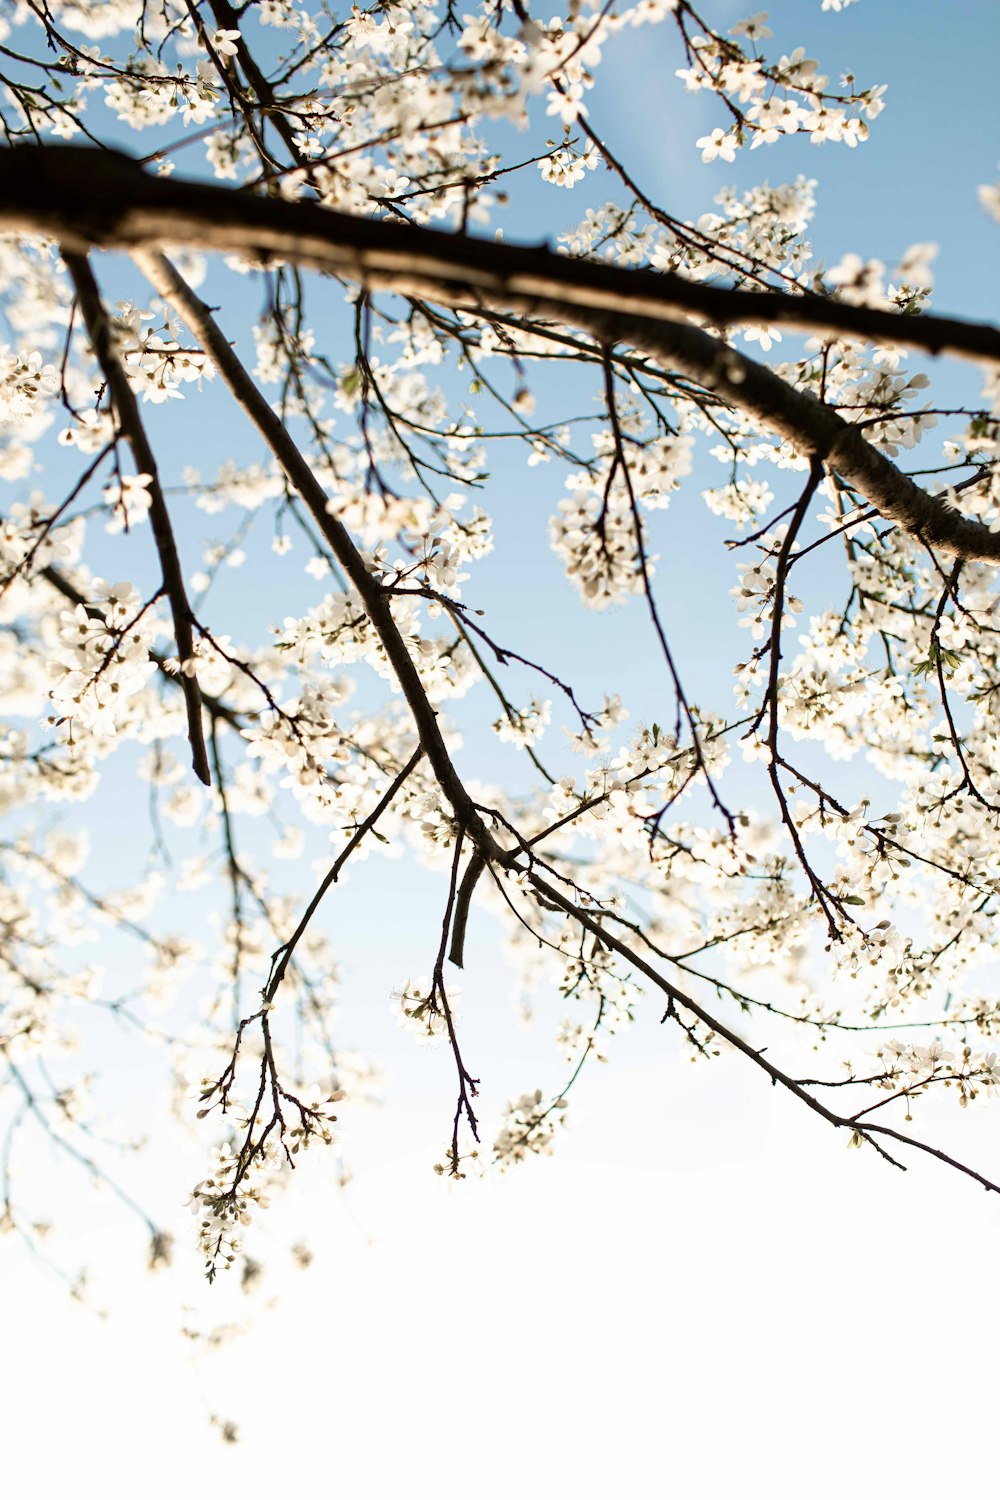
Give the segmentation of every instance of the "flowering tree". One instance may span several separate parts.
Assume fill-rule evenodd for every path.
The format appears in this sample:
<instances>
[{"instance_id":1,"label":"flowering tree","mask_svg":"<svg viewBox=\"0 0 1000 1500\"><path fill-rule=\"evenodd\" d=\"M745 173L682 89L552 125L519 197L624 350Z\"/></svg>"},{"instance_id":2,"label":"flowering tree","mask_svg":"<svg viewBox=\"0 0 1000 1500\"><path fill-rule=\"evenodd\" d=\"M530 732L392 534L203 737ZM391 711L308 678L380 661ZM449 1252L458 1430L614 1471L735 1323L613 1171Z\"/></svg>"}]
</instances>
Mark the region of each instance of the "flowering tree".
<instances>
[{"instance_id":1,"label":"flowering tree","mask_svg":"<svg viewBox=\"0 0 1000 1500\"><path fill-rule=\"evenodd\" d=\"M504 1167L552 1148L570 1085L643 1003L680 1031L695 1057L730 1049L834 1128L893 1163L927 1152L993 1190L998 1184L906 1128L915 1096L950 1087L963 1106L1000 1085L997 1005L984 972L1000 901L1000 754L994 729L1000 653L993 570L1000 557L1000 330L929 314L931 245L911 246L894 272L854 254L827 269L809 247L814 182L724 192L695 223L656 203L592 119L587 103L604 53L630 27L677 51L684 88L711 95L721 123L695 142L705 163L797 136L855 148L883 110L883 88L831 83L802 49L774 56L764 14L719 31L686 0L570 4L566 20L534 14L519 0L460 13L431 0L332 11L322 0L16 0L1 25L0 277L7 342L0 346L0 467L12 491L0 532L3 838L1 1045L4 1227L34 1237L14 1189L21 1139L41 1129L92 1176L110 1175L91 1115L91 1069L67 1082L65 1048L81 1006L146 1030L168 1049L187 1110L217 1134L217 1159L193 1195L208 1274L236 1259L254 1205L304 1146L333 1139L333 1105L369 1089L372 1070L332 1039L337 955L316 914L348 863L403 847L439 881L441 927L428 935L424 978L401 978L392 1000L403 1028L452 1052L456 1085L440 1172L461 1177L474 1156ZM667 710L633 728L613 682L599 704L572 681L524 608L481 610L472 580L514 516L474 504L499 444L555 477L549 539L580 608L639 611ZM512 964L562 995L559 1081L516 1097L484 1136L476 1093L488 1062L467 1056L455 980L479 908L502 929ZM656 586L661 511L694 488L730 535L718 555L719 605L749 629L733 696L700 702ZM135 775L148 788L153 848L145 879L123 893L91 882L82 823L62 816ZM560 233L555 250L488 235L518 191L571 189L599 169L614 196ZM268 531L272 560L260 593L295 601L237 642L217 582ZM215 982L190 998L196 941L170 932L169 890L218 889L227 913L210 946ZM143 947L141 992L116 994L75 944L111 927ZM980 404L944 408L919 363L929 353L977 363L986 371ZM806 1077L780 1061L784 1033L860 1045L869 1059ZM274 860L302 862L306 827L333 841L319 883L276 891ZM474 765L490 731L512 749L510 784L487 787ZM176 455L211 426L218 472L208 481ZM200 848L177 869L165 825L200 830ZM483 729L460 756L452 714ZM184 996L172 1035L155 1007ZM943 450L925 437L942 414L950 421ZM982 188L983 210L1000 218L998 188ZM569 739L541 745L553 717ZM261 457L244 458L249 419ZM168 1249L152 1222L154 1260Z\"/></svg>"}]
</instances>

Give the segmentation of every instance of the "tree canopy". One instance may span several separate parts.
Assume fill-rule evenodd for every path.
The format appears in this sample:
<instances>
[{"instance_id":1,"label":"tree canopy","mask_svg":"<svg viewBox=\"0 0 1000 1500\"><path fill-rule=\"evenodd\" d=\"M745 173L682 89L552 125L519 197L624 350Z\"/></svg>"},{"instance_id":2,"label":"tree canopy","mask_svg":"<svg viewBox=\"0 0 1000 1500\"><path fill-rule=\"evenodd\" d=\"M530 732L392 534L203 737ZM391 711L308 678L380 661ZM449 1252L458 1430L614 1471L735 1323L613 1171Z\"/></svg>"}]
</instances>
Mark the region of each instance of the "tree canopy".
<instances>
[{"instance_id":1,"label":"tree canopy","mask_svg":"<svg viewBox=\"0 0 1000 1500\"><path fill-rule=\"evenodd\" d=\"M37 1219L18 1199L18 1164L33 1135L127 1197L100 1131L100 1023L137 1030L161 1048L185 1114L215 1153L192 1197L208 1276L240 1257L245 1227L306 1146L336 1141L340 1116L374 1088L374 1070L332 1023L341 976L333 888L364 859L403 856L439 914L387 1003L416 1042L442 1045L454 1063L437 1171L453 1178L552 1151L577 1078L638 1016L655 1015L707 1064L723 1048L891 1168L922 1152L995 1192L1000 1182L910 1127L914 1099L947 1088L963 1107L1000 1087L992 937L1000 903L1000 641L994 568L1000 559L1000 327L930 311L934 244L901 245L892 270L860 249L829 265L812 246L813 179L707 192L697 218L663 205L593 111L603 57L639 27L672 68L663 89L708 96L716 126L670 146L710 162L806 139L830 152L856 149L883 127L884 88L828 78L802 48L774 52L765 14L719 29L686 0L570 4L565 19L502 2L459 13L432 0L346 9L276 0L18 0L0 31L0 296L0 471L9 490L0 528L0 777L4 809L0 1015L4 1228L36 1240ZM552 1072L487 1114L490 1062L464 1042L477 984L470 933L487 930L547 1019L559 1005ZM633 632L599 691L565 665L594 613ZM111 825L139 862L123 887L101 862L101 835ZM705 554L697 610L676 618L681 575ZM518 490L544 475L549 518L535 526ZM608 198L579 212L563 193L599 183ZM797 1056L802 1036L823 1053L807 1077ZM1000 219L1000 187L982 186L981 212ZM148 1218L153 1261L169 1255L167 1236ZM177 902L198 890L202 932Z\"/></svg>"}]
</instances>

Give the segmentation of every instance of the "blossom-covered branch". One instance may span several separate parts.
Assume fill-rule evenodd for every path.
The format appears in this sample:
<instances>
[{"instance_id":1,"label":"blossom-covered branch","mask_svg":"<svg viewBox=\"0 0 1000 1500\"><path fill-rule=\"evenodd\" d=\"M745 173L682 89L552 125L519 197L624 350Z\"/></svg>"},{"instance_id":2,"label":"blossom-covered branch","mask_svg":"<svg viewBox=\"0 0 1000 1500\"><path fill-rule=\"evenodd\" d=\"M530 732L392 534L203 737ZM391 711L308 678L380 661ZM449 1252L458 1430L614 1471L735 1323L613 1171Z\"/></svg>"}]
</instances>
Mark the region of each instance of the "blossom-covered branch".
<instances>
[{"instance_id":1,"label":"blossom-covered branch","mask_svg":"<svg viewBox=\"0 0 1000 1500\"><path fill-rule=\"evenodd\" d=\"M716 327L770 325L837 338L856 338L1000 365L1000 327L926 314L911 316L812 294L733 289L688 280L674 273L622 268L559 255L544 246L519 246L411 225L356 217L301 201L259 197L198 181L156 178L123 153L87 147L46 145L0 150L0 229L51 236L80 251L91 248L127 250L165 243L268 260L283 260L403 294L451 303L467 301L556 313L587 327L589 314L656 321L690 317Z\"/></svg>"},{"instance_id":2,"label":"blossom-covered branch","mask_svg":"<svg viewBox=\"0 0 1000 1500\"><path fill-rule=\"evenodd\" d=\"M745 409L806 455L822 459L878 509L919 539L970 559L1000 560L1000 537L956 512L943 497L929 495L905 476L844 417L699 327L671 321L685 312L712 323L777 323L836 336L851 335L1000 363L1000 329L942 319L914 318L812 298L711 288L664 274L611 268L556 256L545 249L520 249L414 227L356 219L304 204L235 195L215 186L150 178L129 159L112 152L93 157L89 148L23 148L0 155L0 223L23 232L50 234L76 246L133 249L169 242L263 259L280 258L415 297L442 300L474 312L515 308L582 327L603 344L627 343L691 378L737 408ZM78 197L76 184L87 179L86 203Z\"/></svg>"},{"instance_id":3,"label":"blossom-covered branch","mask_svg":"<svg viewBox=\"0 0 1000 1500\"><path fill-rule=\"evenodd\" d=\"M200 780L209 786L211 778L201 718L201 699L195 672L192 618L168 508L160 484L156 462L132 391L115 349L110 322L87 258L64 248L63 255L75 286L84 323L103 374L111 392L122 434L130 446L138 472L148 486L150 517L162 568L163 588L170 602L178 654L178 664L187 710L193 769Z\"/></svg>"}]
</instances>

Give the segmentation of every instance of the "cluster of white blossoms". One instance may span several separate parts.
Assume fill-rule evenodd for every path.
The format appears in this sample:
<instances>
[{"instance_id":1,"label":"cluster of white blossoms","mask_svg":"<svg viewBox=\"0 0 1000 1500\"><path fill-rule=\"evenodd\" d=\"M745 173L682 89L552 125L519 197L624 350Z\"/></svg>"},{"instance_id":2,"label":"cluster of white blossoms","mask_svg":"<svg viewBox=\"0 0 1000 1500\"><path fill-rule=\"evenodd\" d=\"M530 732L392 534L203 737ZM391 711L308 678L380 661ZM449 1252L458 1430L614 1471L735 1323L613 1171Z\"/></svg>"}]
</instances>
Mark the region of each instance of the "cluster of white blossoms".
<instances>
[{"instance_id":1,"label":"cluster of white blossoms","mask_svg":"<svg viewBox=\"0 0 1000 1500\"><path fill-rule=\"evenodd\" d=\"M734 521L740 529L744 529L758 520L767 510L774 498L770 485L765 480L737 479L726 484L703 491L703 497L709 510L713 513Z\"/></svg>"},{"instance_id":2,"label":"cluster of white blossoms","mask_svg":"<svg viewBox=\"0 0 1000 1500\"><path fill-rule=\"evenodd\" d=\"M552 701L532 698L524 708L519 710L511 708L500 718L494 721L492 727L500 740L526 748L533 746L538 740L551 720Z\"/></svg>"},{"instance_id":3,"label":"cluster of white blossoms","mask_svg":"<svg viewBox=\"0 0 1000 1500\"><path fill-rule=\"evenodd\" d=\"M112 534L130 530L133 526L143 523L148 517L152 501L150 490L154 479L148 474L127 474L104 486L104 498L111 510L111 515L104 530Z\"/></svg>"},{"instance_id":4,"label":"cluster of white blossoms","mask_svg":"<svg viewBox=\"0 0 1000 1500\"><path fill-rule=\"evenodd\" d=\"M568 579L578 588L587 606L600 610L643 590L643 558L638 530L639 523L621 483L605 495L600 475L584 471L567 476L566 487L571 494L561 501L549 527L550 545L563 562ZM645 557L646 574L652 575L655 559Z\"/></svg>"},{"instance_id":5,"label":"cluster of white blossoms","mask_svg":"<svg viewBox=\"0 0 1000 1500\"><path fill-rule=\"evenodd\" d=\"M0 521L0 578L4 579L4 593L22 608L28 604L24 583L53 562L69 567L78 563L85 530L81 520L75 519L69 524L59 525L55 507L47 503L42 492L33 491L28 503L14 502Z\"/></svg>"},{"instance_id":6,"label":"cluster of white blossoms","mask_svg":"<svg viewBox=\"0 0 1000 1500\"><path fill-rule=\"evenodd\" d=\"M97 578L91 584L89 605L80 604L61 613L59 628L48 665L52 685L49 694L59 723L65 723L70 740L75 728L83 728L98 737L114 737L119 719L128 711L129 699L143 690L156 669L149 653L158 628L154 618L134 587L125 581L109 584Z\"/></svg>"},{"instance_id":7,"label":"cluster of white blossoms","mask_svg":"<svg viewBox=\"0 0 1000 1500\"><path fill-rule=\"evenodd\" d=\"M454 1024L461 997L460 988L454 984L449 985L446 999L439 988L424 975L414 980L409 980L392 992L391 1013L395 1015L398 1026L417 1039L421 1045L435 1046L450 1037L449 1016Z\"/></svg>"},{"instance_id":8,"label":"cluster of white blossoms","mask_svg":"<svg viewBox=\"0 0 1000 1500\"><path fill-rule=\"evenodd\" d=\"M642 590L654 571L655 558L646 553L639 510L664 510L690 470L694 438L687 434L666 434L638 446L625 476L617 457L612 432L604 429L593 436L598 458L594 465L567 477L568 498L562 499L549 527L549 540L571 579L592 609L602 609ZM621 413L622 430L636 427L632 413Z\"/></svg>"},{"instance_id":9,"label":"cluster of white blossoms","mask_svg":"<svg viewBox=\"0 0 1000 1500\"><path fill-rule=\"evenodd\" d=\"M591 145L584 151L578 151L568 146L554 149L538 163L542 179L557 186L571 188L584 179L587 172L596 169L600 162L600 156L595 146Z\"/></svg>"},{"instance_id":10,"label":"cluster of white blossoms","mask_svg":"<svg viewBox=\"0 0 1000 1500\"><path fill-rule=\"evenodd\" d=\"M575 835L601 844L605 849L657 858L658 852L649 821L658 810L690 793L713 763L721 769L720 751L712 742L713 726L707 722L700 726L701 739L698 751L690 747L679 748L676 739L656 725L640 729L629 745L623 745L614 756L603 756L606 746L597 745L594 752L605 757L586 772L582 787L571 777L562 778L549 788L543 814L549 823L572 819ZM724 741L719 738L722 757L728 754Z\"/></svg>"},{"instance_id":11,"label":"cluster of white blossoms","mask_svg":"<svg viewBox=\"0 0 1000 1500\"><path fill-rule=\"evenodd\" d=\"M39 400L54 393L58 388L58 373L51 364L44 363L42 354L36 350L31 352L16 351L6 344L0 344L0 425L19 425L28 421L33 415Z\"/></svg>"},{"instance_id":12,"label":"cluster of white blossoms","mask_svg":"<svg viewBox=\"0 0 1000 1500\"><path fill-rule=\"evenodd\" d=\"M191 1195L191 1211L198 1220L198 1246L205 1258L209 1276L213 1277L218 1269L226 1269L232 1265L242 1249L242 1229L251 1222L253 1208L265 1209L270 1201L263 1192L241 1175L239 1158L227 1142L217 1148L210 1173L195 1186ZM267 1165L274 1166L277 1159L274 1146L269 1146L267 1156L260 1160L260 1169Z\"/></svg>"},{"instance_id":13,"label":"cluster of white blossoms","mask_svg":"<svg viewBox=\"0 0 1000 1500\"><path fill-rule=\"evenodd\" d=\"M623 265L636 265L652 259L657 241L656 233L652 225L644 223L635 209L625 209L610 200L597 208L589 208L576 228L559 236L560 249L573 256L588 256L616 262Z\"/></svg>"},{"instance_id":14,"label":"cluster of white blossoms","mask_svg":"<svg viewBox=\"0 0 1000 1500\"><path fill-rule=\"evenodd\" d=\"M912 1044L893 1039L877 1049L874 1056L886 1071L876 1084L881 1090L900 1094L909 1101L923 1094L934 1082L956 1089L961 1107L966 1107L981 1094L992 1097L1000 1090L1000 1056L994 1051L982 1051L966 1045L952 1051L938 1040L926 1045Z\"/></svg>"},{"instance_id":15,"label":"cluster of white blossoms","mask_svg":"<svg viewBox=\"0 0 1000 1500\"><path fill-rule=\"evenodd\" d=\"M804 235L814 214L816 180L800 175L793 183L773 185L766 182L742 193L731 187L723 189L714 199L721 212L704 214L682 232L659 229L655 235L649 261L656 269L678 270L694 280L705 280L714 275L725 275L737 284L758 278L762 266L791 277L799 277L812 258L812 250Z\"/></svg>"},{"instance_id":16,"label":"cluster of white blossoms","mask_svg":"<svg viewBox=\"0 0 1000 1500\"><path fill-rule=\"evenodd\" d=\"M672 493L680 489L682 480L692 472L694 437L685 433L671 433L645 442L629 467L632 491L643 508L650 510L667 509ZM602 433L600 441L607 447L608 437Z\"/></svg>"},{"instance_id":17,"label":"cluster of white blossoms","mask_svg":"<svg viewBox=\"0 0 1000 1500\"><path fill-rule=\"evenodd\" d=\"M559 992L568 999L589 1004L594 1018L588 1036L599 1032L612 1037L634 1018L634 1009L644 993L642 987L624 970L620 961L595 945L595 950L585 955L579 950L565 958L558 981ZM572 1038L564 1030L557 1034L557 1044L567 1046ZM578 1048L583 1028L574 1027L572 1037L573 1045Z\"/></svg>"},{"instance_id":18,"label":"cluster of white blossoms","mask_svg":"<svg viewBox=\"0 0 1000 1500\"><path fill-rule=\"evenodd\" d=\"M867 122L876 119L884 107L884 86L854 92L852 79L845 79L842 94L830 92L828 78L819 72L817 63L800 47L769 65L764 57L747 53L733 40L744 37L752 44L771 37L767 12L762 12L730 29L729 37L696 35L687 37L691 65L676 71L688 90L709 90L725 95L737 122L724 130L717 128L697 141L704 161L733 161L737 149L749 138L751 149L775 143L784 136L805 132L813 143L841 142L852 148L868 137Z\"/></svg>"},{"instance_id":19,"label":"cluster of white blossoms","mask_svg":"<svg viewBox=\"0 0 1000 1500\"><path fill-rule=\"evenodd\" d=\"M773 620L777 577L775 563L769 559L777 549L773 542L770 548L761 547L766 556L756 563L738 564L739 584L730 590L730 595L735 599L741 626L749 629L754 640L761 640L765 634L765 628ZM796 615L802 611L802 601L790 594L785 594L782 601L781 629L794 625Z\"/></svg>"},{"instance_id":20,"label":"cluster of white blossoms","mask_svg":"<svg viewBox=\"0 0 1000 1500\"><path fill-rule=\"evenodd\" d=\"M346 697L346 684L332 680L305 685L299 698L289 701L277 708L263 710L253 725L241 731L248 742L248 755L259 762L265 771L284 770L285 782L297 799L309 805L309 814L314 817L334 806L343 807L344 784L341 770L351 762L351 741L334 716Z\"/></svg>"},{"instance_id":21,"label":"cluster of white blossoms","mask_svg":"<svg viewBox=\"0 0 1000 1500\"><path fill-rule=\"evenodd\" d=\"M344 1095L339 1090L328 1098L300 1106L297 1100L286 1101L298 1118L286 1126L282 1116L276 1114L273 1129L252 1142L248 1133L243 1148L237 1152L228 1141L216 1148L210 1173L195 1186L190 1197L191 1211L198 1220L198 1246L205 1258L207 1276L211 1281L219 1269L228 1269L241 1253L243 1230L249 1225L255 1212L269 1207L269 1194L280 1184L284 1167L290 1159L317 1141L329 1147L335 1141L331 1126L337 1121L328 1106ZM202 1097L215 1092L218 1085L209 1078L203 1080ZM252 1123L241 1117L242 1128L249 1132Z\"/></svg>"},{"instance_id":22,"label":"cluster of white blossoms","mask_svg":"<svg viewBox=\"0 0 1000 1500\"><path fill-rule=\"evenodd\" d=\"M509 1101L505 1106L502 1126L493 1144L494 1160L501 1172L531 1156L551 1155L554 1149L557 1126L565 1123L566 1100L561 1098L548 1105L544 1104L542 1091L537 1089Z\"/></svg>"},{"instance_id":23,"label":"cluster of white blossoms","mask_svg":"<svg viewBox=\"0 0 1000 1500\"><path fill-rule=\"evenodd\" d=\"M183 398L183 386L192 383L199 386L203 379L210 379L216 374L213 362L199 350L183 349L176 339L146 330L141 331L131 328L121 330L120 345L124 366L131 386L144 402L160 404L169 400Z\"/></svg>"}]
</instances>

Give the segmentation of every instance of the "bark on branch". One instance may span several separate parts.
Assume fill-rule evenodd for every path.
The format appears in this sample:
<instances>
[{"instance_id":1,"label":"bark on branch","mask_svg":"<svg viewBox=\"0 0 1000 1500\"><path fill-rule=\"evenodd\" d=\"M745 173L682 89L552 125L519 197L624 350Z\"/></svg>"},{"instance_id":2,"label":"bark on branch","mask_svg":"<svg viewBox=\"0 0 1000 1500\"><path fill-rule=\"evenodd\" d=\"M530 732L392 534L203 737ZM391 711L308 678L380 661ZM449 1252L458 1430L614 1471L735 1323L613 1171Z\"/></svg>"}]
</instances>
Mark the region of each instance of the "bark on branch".
<instances>
[{"instance_id":1,"label":"bark on branch","mask_svg":"<svg viewBox=\"0 0 1000 1500\"><path fill-rule=\"evenodd\" d=\"M1000 561L1000 536L919 488L838 413L692 323L677 318L705 319L716 326L763 323L902 345L1000 364L1000 330L988 325L855 307L814 296L707 287L670 274L616 267L560 256L543 247L521 247L345 215L304 202L290 202L208 184L150 177L131 158L90 148L25 146L0 151L0 229L52 236L77 254L93 246L129 250L183 245L264 260L279 259L480 314L511 309L584 329L602 345L631 344L751 414L807 457L820 459L868 502L920 541L971 560Z\"/></svg>"},{"instance_id":2,"label":"bark on branch","mask_svg":"<svg viewBox=\"0 0 1000 1500\"><path fill-rule=\"evenodd\" d=\"M110 323L86 255L80 255L62 245L62 254L74 283L81 314L96 357L110 392L119 430L131 450L138 472L149 476L150 521L162 571L162 587L170 605L178 658L178 671L187 710L188 734L194 771L204 785L212 785L201 715L202 701L194 670L195 664L192 618L169 512L160 483L156 461L138 410L138 405L115 346Z\"/></svg>"},{"instance_id":3,"label":"bark on branch","mask_svg":"<svg viewBox=\"0 0 1000 1500\"><path fill-rule=\"evenodd\" d=\"M655 320L695 317L716 327L766 325L893 344L1000 365L1000 329L988 324L851 305L813 294L724 288L690 281L674 273L619 267L560 255L543 246L521 246L341 213L304 201L293 202L211 184L150 176L130 156L89 147L27 145L0 150L0 230L52 236L82 253L92 247L124 249L167 244L280 259L403 293L449 302L478 298L510 306L558 304L568 321L582 321L569 312L625 315Z\"/></svg>"}]
</instances>

